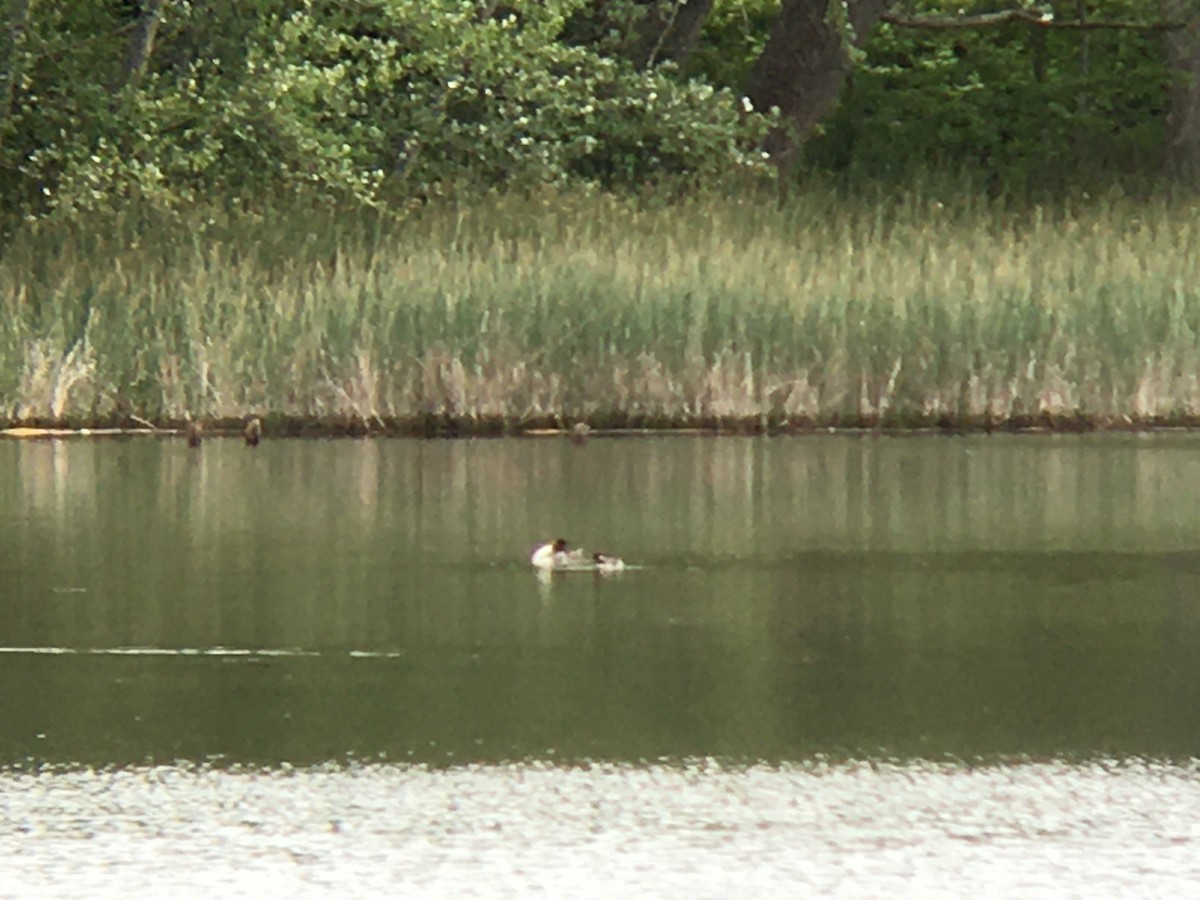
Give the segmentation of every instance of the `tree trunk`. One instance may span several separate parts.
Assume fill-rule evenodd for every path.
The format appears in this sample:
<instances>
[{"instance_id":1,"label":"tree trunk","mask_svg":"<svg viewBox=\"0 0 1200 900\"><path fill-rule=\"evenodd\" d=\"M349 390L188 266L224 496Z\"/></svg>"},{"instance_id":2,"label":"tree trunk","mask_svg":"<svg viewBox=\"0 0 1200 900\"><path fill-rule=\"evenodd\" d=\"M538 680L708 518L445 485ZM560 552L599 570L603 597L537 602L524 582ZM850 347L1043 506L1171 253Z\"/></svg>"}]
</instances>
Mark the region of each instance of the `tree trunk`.
<instances>
[{"instance_id":1,"label":"tree trunk","mask_svg":"<svg viewBox=\"0 0 1200 900\"><path fill-rule=\"evenodd\" d=\"M163 0L142 0L136 24L130 35L127 47L125 74L125 85L136 85L140 79L151 56L160 20Z\"/></svg>"},{"instance_id":2,"label":"tree trunk","mask_svg":"<svg viewBox=\"0 0 1200 900\"><path fill-rule=\"evenodd\" d=\"M1187 27L1166 31L1167 52L1175 75L1171 90L1166 164L1169 174L1179 181L1200 186L1200 0L1162 0L1165 20L1187 22Z\"/></svg>"},{"instance_id":3,"label":"tree trunk","mask_svg":"<svg viewBox=\"0 0 1200 900\"><path fill-rule=\"evenodd\" d=\"M698 42L704 22L712 8L712 0L673 0L668 7L659 3L646 20L646 37L643 42L644 49L638 62L639 67L648 67L664 60L672 60L683 68Z\"/></svg>"},{"instance_id":4,"label":"tree trunk","mask_svg":"<svg viewBox=\"0 0 1200 900\"><path fill-rule=\"evenodd\" d=\"M780 14L773 24L765 48L747 77L746 94L757 110L779 107L783 124L767 138L764 147L780 168L788 168L794 163L797 152L821 119L835 107L852 63L849 48L844 44L842 31L828 13L831 0L784 0ZM857 45L862 43L884 13L894 4L895 0L848 0L850 21Z\"/></svg>"}]
</instances>

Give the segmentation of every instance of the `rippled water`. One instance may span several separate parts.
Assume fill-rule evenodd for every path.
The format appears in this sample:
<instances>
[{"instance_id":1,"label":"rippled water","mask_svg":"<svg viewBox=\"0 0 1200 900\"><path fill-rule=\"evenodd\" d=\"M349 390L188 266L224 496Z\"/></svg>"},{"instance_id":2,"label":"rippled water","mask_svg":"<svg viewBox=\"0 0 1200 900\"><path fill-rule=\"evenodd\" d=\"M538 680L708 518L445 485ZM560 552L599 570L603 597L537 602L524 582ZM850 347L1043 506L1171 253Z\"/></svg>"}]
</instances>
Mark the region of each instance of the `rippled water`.
<instances>
[{"instance_id":1,"label":"rippled water","mask_svg":"<svg viewBox=\"0 0 1200 900\"><path fill-rule=\"evenodd\" d=\"M1030 763L974 768L920 764L813 764L732 768L711 764L559 767L525 764L437 769L375 765L258 771L179 768L10 773L0 781L1 890L8 896L124 895L321 897L334 895L611 897L862 896L1186 897L1200 884L1200 780L1196 768L1134 763L1077 765Z\"/></svg>"},{"instance_id":2,"label":"rippled water","mask_svg":"<svg viewBox=\"0 0 1200 900\"><path fill-rule=\"evenodd\" d=\"M333 894L618 896L1191 896L1200 882L1199 772L1200 508L1191 495L1200 473L1200 438L1186 435L1013 438L592 441L581 449L560 441L277 441L251 451L235 442L209 441L197 454L174 442L0 444L0 897L118 894L327 896ZM560 534L643 566L614 578L577 573L538 580L526 563L532 545Z\"/></svg>"}]
</instances>

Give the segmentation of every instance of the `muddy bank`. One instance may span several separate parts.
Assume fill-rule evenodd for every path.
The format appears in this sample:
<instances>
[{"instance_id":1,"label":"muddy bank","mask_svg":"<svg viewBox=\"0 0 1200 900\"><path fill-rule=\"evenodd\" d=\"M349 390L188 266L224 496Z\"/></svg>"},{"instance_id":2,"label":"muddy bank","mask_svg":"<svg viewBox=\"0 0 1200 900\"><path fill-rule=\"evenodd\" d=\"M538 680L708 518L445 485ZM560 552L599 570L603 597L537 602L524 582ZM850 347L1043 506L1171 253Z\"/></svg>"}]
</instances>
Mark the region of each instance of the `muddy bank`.
<instances>
[{"instance_id":1,"label":"muddy bank","mask_svg":"<svg viewBox=\"0 0 1200 900\"><path fill-rule=\"evenodd\" d=\"M565 438L579 444L594 439L671 435L680 436L711 436L798 435L824 433L907 435L922 434L1127 432L1200 429L1200 415L1190 414L1139 419L1078 414L1025 416L995 419L972 417L911 418L837 417L821 420L777 420L769 418L710 418L610 417L600 420L576 419L566 423L550 419L520 421L432 416L404 419L301 418L269 415L260 418L150 422L142 419L92 422L40 420L0 423L0 437L12 439L127 438L185 439L194 444L208 438L240 438L251 444L277 438L409 437L418 438L471 438L494 437Z\"/></svg>"}]
</instances>

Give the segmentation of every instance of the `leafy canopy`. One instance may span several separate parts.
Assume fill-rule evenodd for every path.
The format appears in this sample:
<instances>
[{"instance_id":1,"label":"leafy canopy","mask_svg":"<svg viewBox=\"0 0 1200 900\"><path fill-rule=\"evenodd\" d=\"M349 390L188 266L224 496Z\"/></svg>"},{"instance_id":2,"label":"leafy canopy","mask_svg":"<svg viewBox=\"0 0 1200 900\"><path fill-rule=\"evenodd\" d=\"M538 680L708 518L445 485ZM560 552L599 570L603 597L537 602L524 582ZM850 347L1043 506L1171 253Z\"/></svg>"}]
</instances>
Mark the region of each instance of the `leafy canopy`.
<instances>
[{"instance_id":1,"label":"leafy canopy","mask_svg":"<svg viewBox=\"0 0 1200 900\"><path fill-rule=\"evenodd\" d=\"M736 91L679 75L671 66L639 71L626 59L560 40L568 19L585 5L581 0L512 2L483 13L482 4L438 0L165 0L152 53L140 78L128 78L125 61L139 22L135 3L66 0L58 4L33 4L22 41L10 54L11 112L4 120L0 161L8 206L65 211L106 206L116 198L139 197L167 207L214 195L243 200L287 192L372 204L459 188L580 182L624 189L649 181L690 181L733 172L767 170L756 146L769 120L742 108Z\"/></svg>"}]
</instances>

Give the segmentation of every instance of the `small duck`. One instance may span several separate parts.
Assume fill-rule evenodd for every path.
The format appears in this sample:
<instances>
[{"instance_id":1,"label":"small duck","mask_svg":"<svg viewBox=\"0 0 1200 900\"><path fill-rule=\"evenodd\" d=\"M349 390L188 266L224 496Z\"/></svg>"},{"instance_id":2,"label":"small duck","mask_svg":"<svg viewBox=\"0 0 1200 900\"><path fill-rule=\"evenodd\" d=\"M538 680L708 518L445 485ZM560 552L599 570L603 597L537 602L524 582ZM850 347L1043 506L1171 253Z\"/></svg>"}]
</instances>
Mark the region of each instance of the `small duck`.
<instances>
[{"instance_id":1,"label":"small duck","mask_svg":"<svg viewBox=\"0 0 1200 900\"><path fill-rule=\"evenodd\" d=\"M581 549L572 550L568 549L568 542L564 539L560 538L551 543L543 544L536 549L531 557L531 564L535 567L541 569L548 569L565 568L585 562L585 555Z\"/></svg>"},{"instance_id":2,"label":"small duck","mask_svg":"<svg viewBox=\"0 0 1200 900\"><path fill-rule=\"evenodd\" d=\"M603 573L610 573L623 571L627 566L620 557L612 556L597 552L592 557L593 561L598 572Z\"/></svg>"},{"instance_id":3,"label":"small duck","mask_svg":"<svg viewBox=\"0 0 1200 900\"><path fill-rule=\"evenodd\" d=\"M243 435L246 445L253 447L260 443L262 435L262 428L261 421L256 417L252 417L245 425L243 431Z\"/></svg>"},{"instance_id":4,"label":"small duck","mask_svg":"<svg viewBox=\"0 0 1200 900\"><path fill-rule=\"evenodd\" d=\"M201 446L203 435L203 428L202 423L194 420L189 420L187 424L185 432L187 445L191 448L197 448Z\"/></svg>"}]
</instances>

